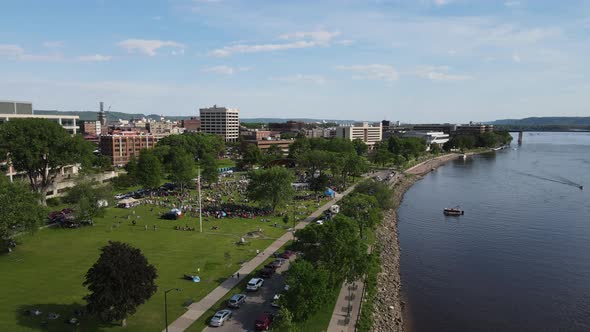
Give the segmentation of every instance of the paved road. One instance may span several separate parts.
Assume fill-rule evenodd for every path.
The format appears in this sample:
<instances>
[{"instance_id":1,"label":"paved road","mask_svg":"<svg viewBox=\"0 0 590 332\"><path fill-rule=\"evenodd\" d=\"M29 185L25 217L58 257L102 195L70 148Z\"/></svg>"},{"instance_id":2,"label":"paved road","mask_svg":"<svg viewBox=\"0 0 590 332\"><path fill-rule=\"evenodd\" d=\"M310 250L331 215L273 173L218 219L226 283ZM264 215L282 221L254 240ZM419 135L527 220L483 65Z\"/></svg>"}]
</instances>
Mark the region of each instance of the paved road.
<instances>
[{"instance_id":1,"label":"paved road","mask_svg":"<svg viewBox=\"0 0 590 332\"><path fill-rule=\"evenodd\" d=\"M270 278L265 280L263 287L259 291L244 293L247 295L246 302L238 309L232 309L233 313L233 317L221 327L208 327L203 330L205 332L222 332L245 331L254 331L254 322L257 316L264 312L276 312L276 309L271 306L272 299L275 294L281 292L284 287L284 279L282 273L288 269L288 262L276 270L278 272ZM237 289L233 294L239 293ZM291 260L295 259L292 256Z\"/></svg>"}]
</instances>

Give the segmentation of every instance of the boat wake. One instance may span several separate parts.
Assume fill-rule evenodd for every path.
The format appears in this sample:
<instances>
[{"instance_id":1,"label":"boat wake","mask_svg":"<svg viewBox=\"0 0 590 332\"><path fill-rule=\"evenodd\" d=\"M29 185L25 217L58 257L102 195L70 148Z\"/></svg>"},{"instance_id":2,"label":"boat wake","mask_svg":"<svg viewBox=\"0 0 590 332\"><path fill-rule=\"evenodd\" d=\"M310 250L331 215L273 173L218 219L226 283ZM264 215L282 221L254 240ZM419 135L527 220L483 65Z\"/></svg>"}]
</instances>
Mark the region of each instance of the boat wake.
<instances>
[{"instance_id":1,"label":"boat wake","mask_svg":"<svg viewBox=\"0 0 590 332\"><path fill-rule=\"evenodd\" d=\"M571 186L576 187L580 189L583 189L583 185L582 185L564 177L557 175L553 175L554 178L545 177L534 174L522 172L520 171L514 170L514 172L521 175L530 177L538 179L562 184Z\"/></svg>"}]
</instances>

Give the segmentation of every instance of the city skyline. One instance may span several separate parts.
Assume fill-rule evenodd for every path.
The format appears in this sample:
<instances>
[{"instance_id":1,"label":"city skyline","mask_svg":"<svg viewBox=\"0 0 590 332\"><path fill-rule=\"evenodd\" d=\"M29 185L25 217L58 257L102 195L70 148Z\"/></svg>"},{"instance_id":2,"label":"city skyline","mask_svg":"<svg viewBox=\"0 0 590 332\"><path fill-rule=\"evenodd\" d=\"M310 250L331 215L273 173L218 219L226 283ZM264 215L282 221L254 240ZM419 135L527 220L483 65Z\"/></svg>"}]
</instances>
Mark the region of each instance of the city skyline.
<instances>
[{"instance_id":1,"label":"city skyline","mask_svg":"<svg viewBox=\"0 0 590 332\"><path fill-rule=\"evenodd\" d=\"M467 1L455 0L387 1L300 1L290 4L267 1L222 0L118 1L101 0L80 2L55 0L50 7L42 1L15 1L2 4L6 15L0 26L0 69L4 74L0 81L0 99L32 101L36 109L56 109L62 111L97 111L98 101L103 100L117 112L195 116L200 108L216 104L240 109L240 117L315 118L380 120L385 119L406 122L465 122L536 116L587 116L590 69L585 54L589 53L590 3L569 0L566 4L550 1Z\"/></svg>"}]
</instances>

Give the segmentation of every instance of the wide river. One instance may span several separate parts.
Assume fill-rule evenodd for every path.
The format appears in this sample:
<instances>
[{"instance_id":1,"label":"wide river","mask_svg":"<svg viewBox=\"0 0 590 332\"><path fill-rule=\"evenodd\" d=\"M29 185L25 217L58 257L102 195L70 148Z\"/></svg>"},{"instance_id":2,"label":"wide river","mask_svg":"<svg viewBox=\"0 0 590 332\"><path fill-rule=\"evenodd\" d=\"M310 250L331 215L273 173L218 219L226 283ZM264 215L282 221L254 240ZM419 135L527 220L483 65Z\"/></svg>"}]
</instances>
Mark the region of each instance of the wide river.
<instances>
[{"instance_id":1,"label":"wide river","mask_svg":"<svg viewBox=\"0 0 590 332\"><path fill-rule=\"evenodd\" d=\"M427 175L407 192L398 211L403 290L407 303L407 317L414 332L437 331L590 331L590 133L524 133L523 146L518 146L515 138L510 149L454 161ZM466 211L462 217L444 217L442 208L458 206ZM585 185L583 191L577 185Z\"/></svg>"}]
</instances>

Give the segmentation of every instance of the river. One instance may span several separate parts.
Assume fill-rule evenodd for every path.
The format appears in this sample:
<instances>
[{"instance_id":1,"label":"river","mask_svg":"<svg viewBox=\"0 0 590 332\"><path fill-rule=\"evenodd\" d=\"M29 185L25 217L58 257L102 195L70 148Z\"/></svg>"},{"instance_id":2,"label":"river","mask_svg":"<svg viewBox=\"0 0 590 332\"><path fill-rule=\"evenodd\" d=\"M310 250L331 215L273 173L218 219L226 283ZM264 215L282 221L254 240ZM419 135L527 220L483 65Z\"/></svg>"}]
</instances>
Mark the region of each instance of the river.
<instances>
[{"instance_id":1,"label":"river","mask_svg":"<svg viewBox=\"0 0 590 332\"><path fill-rule=\"evenodd\" d=\"M590 331L590 133L524 133L523 146L517 146L515 138L510 149L470 157L465 160L455 160L427 175L408 190L398 210L398 225L401 254L401 272L404 296L407 302L406 319L410 321L413 332L434 331ZM442 208L458 206L466 211L462 217L444 217ZM575 185L585 185L584 191Z\"/></svg>"}]
</instances>

